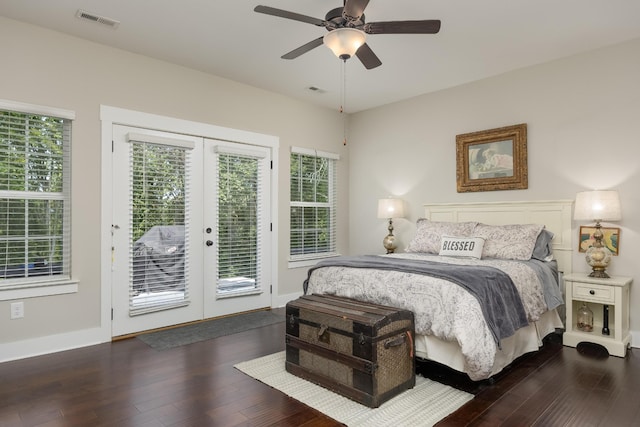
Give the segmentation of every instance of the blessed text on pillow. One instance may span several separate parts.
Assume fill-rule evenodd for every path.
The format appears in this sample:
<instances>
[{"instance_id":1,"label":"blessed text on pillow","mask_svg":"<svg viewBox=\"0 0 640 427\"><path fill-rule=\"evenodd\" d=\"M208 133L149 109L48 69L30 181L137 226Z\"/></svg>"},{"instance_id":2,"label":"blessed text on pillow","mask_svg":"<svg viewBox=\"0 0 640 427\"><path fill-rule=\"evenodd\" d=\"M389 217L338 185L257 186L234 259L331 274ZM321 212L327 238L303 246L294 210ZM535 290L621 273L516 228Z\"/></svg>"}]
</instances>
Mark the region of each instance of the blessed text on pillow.
<instances>
[{"instance_id":1,"label":"blessed text on pillow","mask_svg":"<svg viewBox=\"0 0 640 427\"><path fill-rule=\"evenodd\" d=\"M439 255L443 256L464 257L481 259L484 243L484 239L480 237L458 237L444 236L442 239Z\"/></svg>"}]
</instances>

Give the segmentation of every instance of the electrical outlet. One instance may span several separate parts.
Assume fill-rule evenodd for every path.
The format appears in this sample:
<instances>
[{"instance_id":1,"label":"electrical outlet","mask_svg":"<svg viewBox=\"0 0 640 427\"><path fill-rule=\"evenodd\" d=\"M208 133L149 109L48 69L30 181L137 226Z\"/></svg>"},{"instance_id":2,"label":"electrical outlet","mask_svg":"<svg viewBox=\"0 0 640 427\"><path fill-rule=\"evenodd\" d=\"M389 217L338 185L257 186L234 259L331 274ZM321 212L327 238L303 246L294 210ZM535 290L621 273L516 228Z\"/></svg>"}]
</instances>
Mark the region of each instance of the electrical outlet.
<instances>
[{"instance_id":1,"label":"electrical outlet","mask_svg":"<svg viewBox=\"0 0 640 427\"><path fill-rule=\"evenodd\" d=\"M11 318L12 320L17 319L24 318L24 302L13 302L15 303L11 303L10 310L11 308Z\"/></svg>"}]
</instances>

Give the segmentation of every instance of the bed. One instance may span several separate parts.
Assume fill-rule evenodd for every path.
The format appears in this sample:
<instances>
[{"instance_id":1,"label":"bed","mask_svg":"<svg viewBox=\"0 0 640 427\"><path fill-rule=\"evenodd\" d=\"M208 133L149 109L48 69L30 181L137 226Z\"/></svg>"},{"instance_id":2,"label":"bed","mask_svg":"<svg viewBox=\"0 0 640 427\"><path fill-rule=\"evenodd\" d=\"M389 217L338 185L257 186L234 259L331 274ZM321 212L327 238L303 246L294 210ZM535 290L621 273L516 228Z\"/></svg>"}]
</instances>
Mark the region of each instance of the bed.
<instances>
[{"instance_id":1,"label":"bed","mask_svg":"<svg viewBox=\"0 0 640 427\"><path fill-rule=\"evenodd\" d=\"M331 294L412 310L416 319L416 358L438 362L466 374L475 381L492 377L522 355L539 349L545 336L563 327L562 276L571 272L571 200L549 201L425 205L424 218L418 219L416 234L408 245L406 253L352 257L341 257L321 262L309 270L309 276L305 283L305 294Z\"/></svg>"}]
</instances>

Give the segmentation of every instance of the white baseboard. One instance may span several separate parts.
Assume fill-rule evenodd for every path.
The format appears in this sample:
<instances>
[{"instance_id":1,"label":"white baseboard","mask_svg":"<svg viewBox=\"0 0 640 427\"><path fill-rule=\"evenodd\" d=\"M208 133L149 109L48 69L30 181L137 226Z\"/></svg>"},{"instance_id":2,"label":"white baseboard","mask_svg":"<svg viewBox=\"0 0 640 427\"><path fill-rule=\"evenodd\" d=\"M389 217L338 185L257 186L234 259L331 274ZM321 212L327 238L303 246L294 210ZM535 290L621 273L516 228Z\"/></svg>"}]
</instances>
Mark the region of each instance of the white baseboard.
<instances>
[{"instance_id":1,"label":"white baseboard","mask_svg":"<svg viewBox=\"0 0 640 427\"><path fill-rule=\"evenodd\" d=\"M295 293L288 294L284 295L281 295L277 296L272 299L272 308L274 308L285 307L288 302L296 299L303 295L303 292L297 292Z\"/></svg>"},{"instance_id":2,"label":"white baseboard","mask_svg":"<svg viewBox=\"0 0 640 427\"><path fill-rule=\"evenodd\" d=\"M112 341L108 329L98 328L92 328L90 329L82 330L12 342L0 343L0 363L64 351L99 344ZM302 292L282 295L273 298L272 303L272 308L285 307L287 302L294 300L301 296Z\"/></svg>"},{"instance_id":3,"label":"white baseboard","mask_svg":"<svg viewBox=\"0 0 640 427\"><path fill-rule=\"evenodd\" d=\"M68 350L110 342L111 338L107 332L101 328L93 328L89 329L19 341L6 343L0 343L0 363ZM303 294L301 293L293 293L279 296L272 301L272 308L285 307L287 302L297 299ZM631 337L631 347L640 348L640 331L630 331Z\"/></svg>"},{"instance_id":4,"label":"white baseboard","mask_svg":"<svg viewBox=\"0 0 640 427\"><path fill-rule=\"evenodd\" d=\"M640 348L640 331L632 331L634 330L630 331L631 336L631 340L630 347L636 348Z\"/></svg>"},{"instance_id":5,"label":"white baseboard","mask_svg":"<svg viewBox=\"0 0 640 427\"><path fill-rule=\"evenodd\" d=\"M104 343L112 340L100 327L82 330L65 333L6 343L0 343L0 363L15 360L79 348Z\"/></svg>"}]
</instances>

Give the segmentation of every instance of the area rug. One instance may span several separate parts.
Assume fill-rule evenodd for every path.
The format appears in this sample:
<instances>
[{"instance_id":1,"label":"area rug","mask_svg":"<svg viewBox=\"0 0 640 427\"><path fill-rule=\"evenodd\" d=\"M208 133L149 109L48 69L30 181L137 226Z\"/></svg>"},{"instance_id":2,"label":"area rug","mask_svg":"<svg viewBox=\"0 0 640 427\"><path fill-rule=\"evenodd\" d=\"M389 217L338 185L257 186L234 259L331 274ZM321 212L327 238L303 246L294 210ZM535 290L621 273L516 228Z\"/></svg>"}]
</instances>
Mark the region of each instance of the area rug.
<instances>
[{"instance_id":1,"label":"area rug","mask_svg":"<svg viewBox=\"0 0 640 427\"><path fill-rule=\"evenodd\" d=\"M384 403L378 408L372 409L348 399L310 382L288 373L285 369L285 352L281 352L237 364L235 368L340 422L349 426L393 426L397 427L412 426L432 426L473 398L473 395L419 376L416 377L416 386L412 389L404 392Z\"/></svg>"},{"instance_id":2,"label":"area rug","mask_svg":"<svg viewBox=\"0 0 640 427\"><path fill-rule=\"evenodd\" d=\"M284 315L275 313L271 311L258 311L254 312L221 318L189 325L140 335L136 337L144 342L152 348L160 351L236 333L269 325L284 321Z\"/></svg>"}]
</instances>

